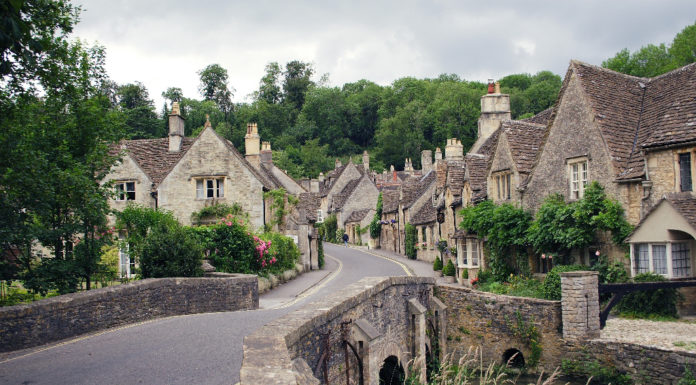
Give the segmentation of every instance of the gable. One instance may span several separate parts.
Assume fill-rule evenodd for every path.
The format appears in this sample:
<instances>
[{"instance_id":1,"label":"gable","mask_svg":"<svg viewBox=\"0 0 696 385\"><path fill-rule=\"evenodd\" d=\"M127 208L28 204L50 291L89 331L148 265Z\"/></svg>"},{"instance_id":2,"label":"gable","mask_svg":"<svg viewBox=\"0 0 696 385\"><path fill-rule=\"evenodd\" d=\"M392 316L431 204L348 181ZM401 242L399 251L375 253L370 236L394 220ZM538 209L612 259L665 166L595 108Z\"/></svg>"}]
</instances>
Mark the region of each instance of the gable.
<instances>
[{"instance_id":1,"label":"gable","mask_svg":"<svg viewBox=\"0 0 696 385\"><path fill-rule=\"evenodd\" d=\"M667 200L663 199L643 220L630 236L627 241L633 243L665 242L674 239L674 234L668 230L675 230L687 233L696 239L696 230L692 224Z\"/></svg>"},{"instance_id":2,"label":"gable","mask_svg":"<svg viewBox=\"0 0 696 385\"><path fill-rule=\"evenodd\" d=\"M499 137L491 161L490 169L488 171L487 176L490 177L494 173L505 170L516 171L509 145L507 136L503 131Z\"/></svg>"}]
</instances>

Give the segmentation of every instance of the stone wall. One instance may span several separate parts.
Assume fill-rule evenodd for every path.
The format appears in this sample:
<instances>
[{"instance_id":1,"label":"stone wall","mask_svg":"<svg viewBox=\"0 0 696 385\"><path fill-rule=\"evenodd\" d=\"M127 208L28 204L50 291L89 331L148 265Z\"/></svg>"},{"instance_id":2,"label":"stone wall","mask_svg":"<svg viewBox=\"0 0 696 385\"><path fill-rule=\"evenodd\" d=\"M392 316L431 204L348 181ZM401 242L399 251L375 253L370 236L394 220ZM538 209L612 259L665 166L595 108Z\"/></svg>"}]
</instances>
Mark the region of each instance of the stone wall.
<instances>
[{"instance_id":1,"label":"stone wall","mask_svg":"<svg viewBox=\"0 0 696 385\"><path fill-rule=\"evenodd\" d=\"M512 325L517 323L519 313L525 323L534 323L540 333L542 349L539 369L543 369L547 372L552 371L560 364L560 359L563 355L565 345L561 338L561 302L492 294L478 291L456 285L437 285L437 296L447 307L447 351L454 354L456 363L471 347L481 347L484 365L491 362L502 364L506 353L513 349L520 350L526 362L530 357L532 352L526 342L515 336Z\"/></svg>"},{"instance_id":2,"label":"stone wall","mask_svg":"<svg viewBox=\"0 0 696 385\"><path fill-rule=\"evenodd\" d=\"M0 308L0 352L10 351L39 345L116 326L145 321L153 318L187 314L256 309L258 308L258 282L256 276L238 274L212 278L176 278L148 279L126 284L59 296L28 304Z\"/></svg>"},{"instance_id":3,"label":"stone wall","mask_svg":"<svg viewBox=\"0 0 696 385\"><path fill-rule=\"evenodd\" d=\"M244 359L240 374L242 384L300 384L319 383L318 378L323 378L323 366L319 363L325 360L329 383L344 383L346 374L346 367L350 367L351 383L358 383L358 362L349 350L347 361L344 352L350 348L342 344L344 337L363 354L365 384L379 384L377 374L382 363L388 356L396 356L405 369L414 349L420 355L429 344L426 340L426 319L445 331L444 310L439 302L432 297L433 278L403 277L374 277L364 279L321 300L267 324L244 340Z\"/></svg>"}]
</instances>

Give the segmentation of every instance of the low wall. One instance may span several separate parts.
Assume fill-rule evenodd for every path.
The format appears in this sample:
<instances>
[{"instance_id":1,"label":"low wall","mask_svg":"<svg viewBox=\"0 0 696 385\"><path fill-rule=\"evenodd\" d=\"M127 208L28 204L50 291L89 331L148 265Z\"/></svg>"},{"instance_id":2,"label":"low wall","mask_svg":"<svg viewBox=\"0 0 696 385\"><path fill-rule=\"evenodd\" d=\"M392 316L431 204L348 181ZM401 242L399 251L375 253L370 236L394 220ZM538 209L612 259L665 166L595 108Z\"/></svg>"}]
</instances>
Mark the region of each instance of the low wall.
<instances>
[{"instance_id":1,"label":"low wall","mask_svg":"<svg viewBox=\"0 0 696 385\"><path fill-rule=\"evenodd\" d=\"M159 317L188 314L255 309L258 309L258 283L256 275L223 275L212 278L174 278L148 279L131 283L54 297L28 304L0 308L0 353L39 345L95 331L126 324L140 322Z\"/></svg>"},{"instance_id":2,"label":"low wall","mask_svg":"<svg viewBox=\"0 0 696 385\"><path fill-rule=\"evenodd\" d=\"M512 327L518 323L518 313L527 326L533 322L541 336L540 343L542 347L539 369L552 372L560 363L560 359L563 355L565 343L562 339L561 302L527 298L506 296L483 292L456 285L438 285L437 287L437 296L447 307L447 351L456 355L455 362L472 347L481 347L484 363L494 362L500 364L504 362L505 353L512 349L520 350L527 362L531 356L531 351L526 342L516 336Z\"/></svg>"},{"instance_id":3,"label":"low wall","mask_svg":"<svg viewBox=\"0 0 696 385\"><path fill-rule=\"evenodd\" d=\"M376 373L386 357L395 355L405 367L410 355L410 343L414 337L410 331L410 323L414 300L427 309L435 308L432 296L433 278L413 277L374 277L364 279L312 304L269 323L244 339L244 358L240 373L241 384L318 384L323 372L322 358L327 361L326 367L329 383L345 382L346 368L350 367L351 383L358 383L357 372L358 363L350 352L347 361L345 354L347 347L342 344L344 338L350 340L362 353L366 385L379 383ZM425 342L422 338L416 341L422 350ZM419 325L425 325L422 317ZM425 317L425 310L420 315ZM421 335L425 336L424 328Z\"/></svg>"}]
</instances>

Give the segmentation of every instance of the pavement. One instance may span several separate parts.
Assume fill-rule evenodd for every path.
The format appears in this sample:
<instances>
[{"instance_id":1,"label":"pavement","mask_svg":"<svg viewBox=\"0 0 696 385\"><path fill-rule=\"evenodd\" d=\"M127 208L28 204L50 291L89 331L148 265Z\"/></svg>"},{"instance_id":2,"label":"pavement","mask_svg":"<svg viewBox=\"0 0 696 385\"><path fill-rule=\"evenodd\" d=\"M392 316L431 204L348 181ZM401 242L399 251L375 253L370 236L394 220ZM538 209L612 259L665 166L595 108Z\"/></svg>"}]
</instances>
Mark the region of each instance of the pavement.
<instances>
[{"instance_id":1,"label":"pavement","mask_svg":"<svg viewBox=\"0 0 696 385\"><path fill-rule=\"evenodd\" d=\"M366 246L359 246L351 245L348 247L373 255L390 259L396 262L404 265L408 268L412 275L426 277L435 277L438 283L447 283L444 277L441 276L440 272L434 271L432 263L419 260L413 260L408 258L404 255L392 251L381 249L370 249Z\"/></svg>"}]
</instances>

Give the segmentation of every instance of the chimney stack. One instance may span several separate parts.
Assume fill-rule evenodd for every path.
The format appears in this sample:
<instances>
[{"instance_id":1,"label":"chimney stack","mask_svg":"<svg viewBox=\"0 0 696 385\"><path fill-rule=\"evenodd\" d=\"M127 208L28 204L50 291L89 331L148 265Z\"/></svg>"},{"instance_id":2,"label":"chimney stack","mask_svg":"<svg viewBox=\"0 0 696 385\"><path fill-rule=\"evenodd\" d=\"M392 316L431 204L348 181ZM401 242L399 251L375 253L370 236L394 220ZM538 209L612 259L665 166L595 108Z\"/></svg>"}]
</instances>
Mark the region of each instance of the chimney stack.
<instances>
[{"instance_id":1,"label":"chimney stack","mask_svg":"<svg viewBox=\"0 0 696 385\"><path fill-rule=\"evenodd\" d=\"M441 150L438 146L435 151L435 165L443 159Z\"/></svg>"},{"instance_id":2,"label":"chimney stack","mask_svg":"<svg viewBox=\"0 0 696 385\"><path fill-rule=\"evenodd\" d=\"M428 172L432 170L432 151L430 150L423 150L421 153L421 164L422 172L425 176Z\"/></svg>"},{"instance_id":3,"label":"chimney stack","mask_svg":"<svg viewBox=\"0 0 696 385\"><path fill-rule=\"evenodd\" d=\"M180 152L184 136L184 118L180 114L180 108L178 102L174 102L172 105L172 110L169 116L169 152Z\"/></svg>"},{"instance_id":4,"label":"chimney stack","mask_svg":"<svg viewBox=\"0 0 696 385\"><path fill-rule=\"evenodd\" d=\"M335 161L335 169L337 169L343 166L342 165L342 164L339 158L336 158Z\"/></svg>"},{"instance_id":5,"label":"chimney stack","mask_svg":"<svg viewBox=\"0 0 696 385\"><path fill-rule=\"evenodd\" d=\"M260 147L260 137L258 131L257 123L247 123L247 132L245 136L245 149L246 159L253 165L259 167Z\"/></svg>"},{"instance_id":6,"label":"chimney stack","mask_svg":"<svg viewBox=\"0 0 696 385\"><path fill-rule=\"evenodd\" d=\"M445 159L448 161L456 161L464 159L463 154L463 146L460 141L455 138L447 139L447 145L445 149Z\"/></svg>"},{"instance_id":7,"label":"chimney stack","mask_svg":"<svg viewBox=\"0 0 696 385\"><path fill-rule=\"evenodd\" d=\"M370 159L368 152L365 150L363 153L362 157L363 165L365 171L368 171L369 169L370 163L369 165Z\"/></svg>"},{"instance_id":8,"label":"chimney stack","mask_svg":"<svg viewBox=\"0 0 696 385\"><path fill-rule=\"evenodd\" d=\"M478 122L478 135L476 141L469 152L472 153L477 153L484 142L500 127L501 121L511 119L510 100L509 95L501 93L499 82L495 82L491 79L489 82L489 93L481 97L481 113ZM493 93L490 94L491 86L493 87Z\"/></svg>"},{"instance_id":9,"label":"chimney stack","mask_svg":"<svg viewBox=\"0 0 696 385\"><path fill-rule=\"evenodd\" d=\"M261 147L260 156L260 160L262 164L271 164L273 163L272 158L272 153L271 146L270 142L266 141L263 141Z\"/></svg>"}]
</instances>

